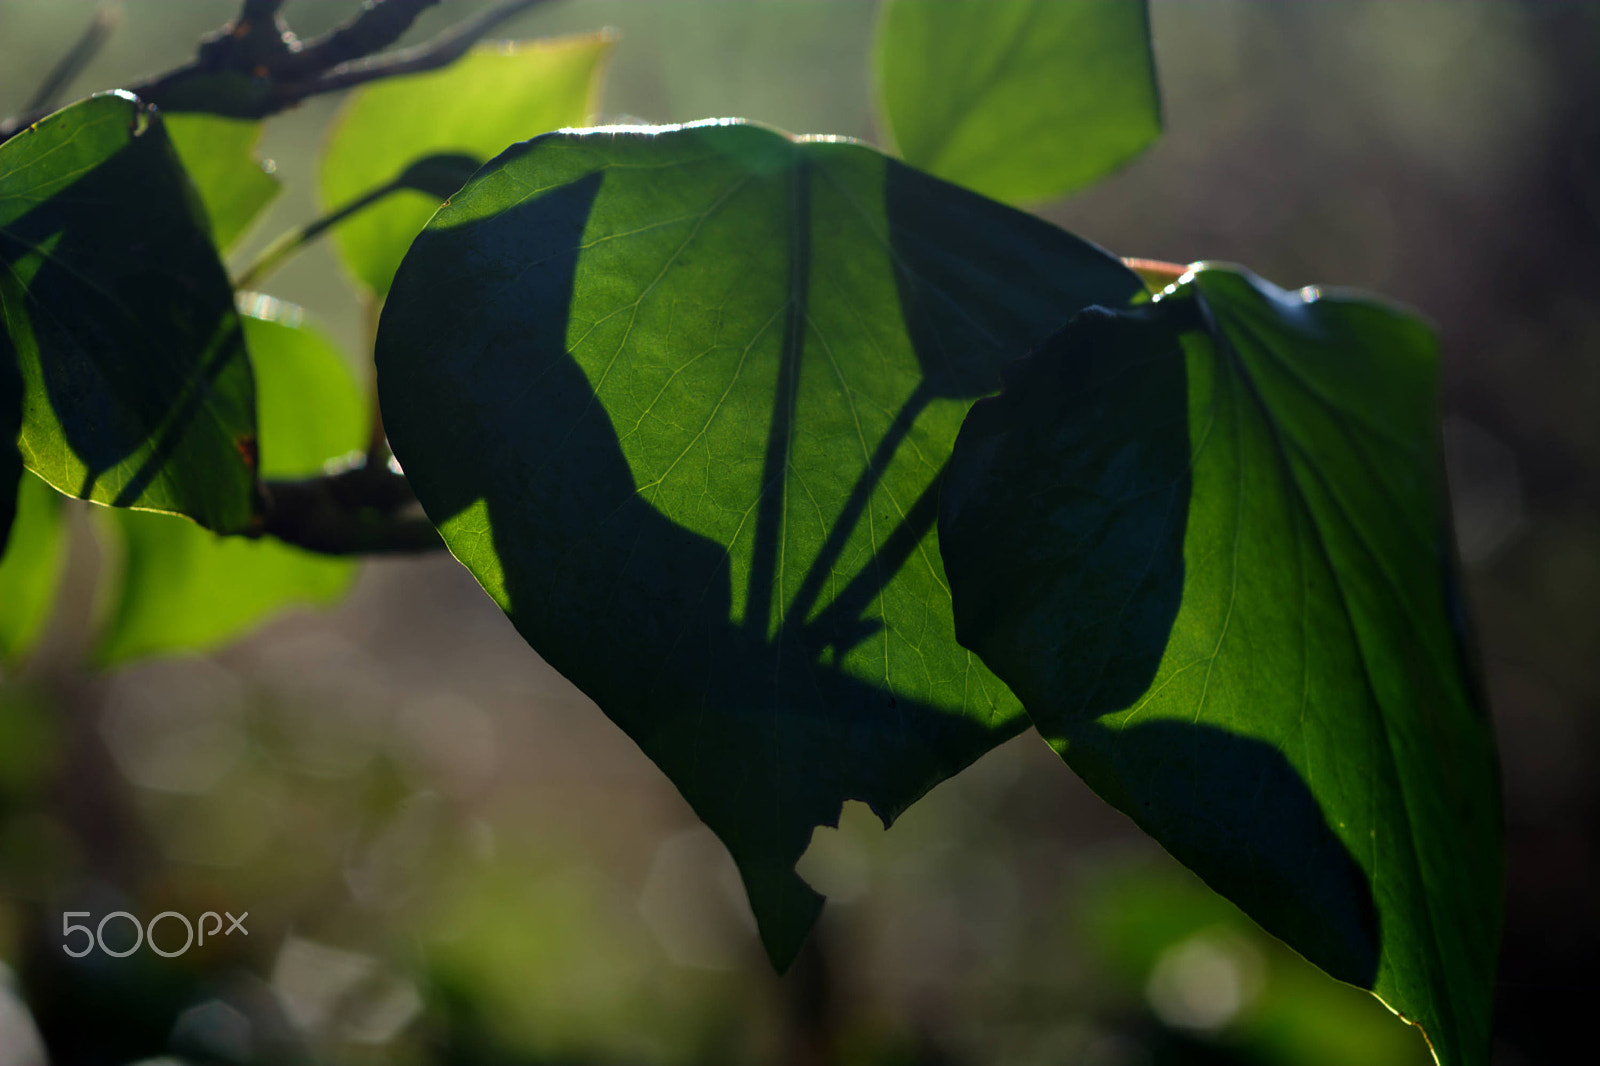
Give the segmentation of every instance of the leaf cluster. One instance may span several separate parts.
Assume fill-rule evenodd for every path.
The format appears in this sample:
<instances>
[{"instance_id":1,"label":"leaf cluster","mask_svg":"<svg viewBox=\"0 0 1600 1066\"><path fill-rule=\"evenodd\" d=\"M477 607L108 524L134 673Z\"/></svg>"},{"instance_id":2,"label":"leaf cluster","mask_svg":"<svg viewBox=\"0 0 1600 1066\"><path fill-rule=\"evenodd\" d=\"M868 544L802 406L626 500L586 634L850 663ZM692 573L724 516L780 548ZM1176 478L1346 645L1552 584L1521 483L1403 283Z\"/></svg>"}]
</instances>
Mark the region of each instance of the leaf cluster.
<instances>
[{"instance_id":1,"label":"leaf cluster","mask_svg":"<svg viewBox=\"0 0 1600 1066\"><path fill-rule=\"evenodd\" d=\"M320 40L298 42L272 3L254 0L182 70L40 116L0 146L0 479L0 652L15 660L37 635L62 564L60 493L95 502L124 556L99 654L104 662L223 643L290 603L332 603L349 587L357 555L448 547L544 658L592 697L666 773L734 855L772 961L789 965L823 903L794 869L814 833L856 798L889 822L929 789L1030 724L1088 784L1266 928L1334 976L1372 991L1424 1032L1441 1063L1483 1063L1499 921L1500 846L1495 754L1461 616L1438 444L1438 354L1429 328L1410 313L1357 293L1283 290L1235 266L1125 261L1020 209L1098 181L1148 146L1161 124L1146 5L1132 0L883 3L873 55L887 149L725 119L670 127L593 127L609 34L468 50L467 43L527 3L505 4L418 50L385 53L427 3L383 0ZM344 103L319 164L323 215L285 234L230 276L224 259L279 187L252 156L261 118L309 95L368 82ZM372 389L302 313L258 292L277 265L325 233L376 319Z\"/></svg>"}]
</instances>

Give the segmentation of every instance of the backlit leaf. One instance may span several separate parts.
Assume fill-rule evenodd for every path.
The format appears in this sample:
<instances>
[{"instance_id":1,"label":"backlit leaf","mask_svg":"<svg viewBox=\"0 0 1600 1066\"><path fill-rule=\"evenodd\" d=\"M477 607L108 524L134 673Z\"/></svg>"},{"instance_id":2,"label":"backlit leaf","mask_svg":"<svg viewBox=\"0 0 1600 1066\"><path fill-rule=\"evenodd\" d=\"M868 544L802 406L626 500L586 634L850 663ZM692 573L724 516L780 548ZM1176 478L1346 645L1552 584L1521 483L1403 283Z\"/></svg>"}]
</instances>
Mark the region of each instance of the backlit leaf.
<instances>
[{"instance_id":1,"label":"backlit leaf","mask_svg":"<svg viewBox=\"0 0 1600 1066\"><path fill-rule=\"evenodd\" d=\"M1117 260L1041 221L930 178L853 142L795 139L760 127L726 124L554 134L508 150L451 199L408 253L382 318L377 349L380 391L391 443L423 505L450 545L541 655L592 697L666 772L738 861L769 953L782 966L794 956L821 902L793 871L816 825L835 824L843 799L862 799L886 820L1022 726L1013 698L956 640L933 528L941 470L969 401L997 387L999 369L1088 303L1125 303L1141 286Z\"/></svg>"},{"instance_id":2,"label":"backlit leaf","mask_svg":"<svg viewBox=\"0 0 1600 1066\"><path fill-rule=\"evenodd\" d=\"M125 94L107 94L71 105L0 145L0 313L23 387L20 451L26 466L63 492L111 505L179 513L220 532L242 529L253 519L254 391L231 288L210 238L207 220L166 134L161 117Z\"/></svg>"},{"instance_id":3,"label":"backlit leaf","mask_svg":"<svg viewBox=\"0 0 1600 1066\"><path fill-rule=\"evenodd\" d=\"M1006 202L1027 203L1055 198L1091 183L1136 155L1158 136L1162 125L1145 0L886 0L882 7L876 42L876 69L884 119L906 162Z\"/></svg>"},{"instance_id":4,"label":"backlit leaf","mask_svg":"<svg viewBox=\"0 0 1600 1066\"><path fill-rule=\"evenodd\" d=\"M1441 1063L1486 1063L1490 1001L1500 923L1500 815L1493 739L1462 638L1439 450L1437 346L1428 328L1409 315L1352 294L1283 291L1238 269L1203 266L1136 313L1087 312L1009 374L1003 394L974 408L956 445L939 524L960 635L1012 687L1041 733L1088 783L1251 916L1332 975L1368 989L1425 1031Z\"/></svg>"},{"instance_id":5,"label":"backlit leaf","mask_svg":"<svg viewBox=\"0 0 1600 1066\"><path fill-rule=\"evenodd\" d=\"M262 123L204 114L163 112L168 134L204 205L216 247L227 252L278 193L281 184L254 154L261 134Z\"/></svg>"}]
</instances>

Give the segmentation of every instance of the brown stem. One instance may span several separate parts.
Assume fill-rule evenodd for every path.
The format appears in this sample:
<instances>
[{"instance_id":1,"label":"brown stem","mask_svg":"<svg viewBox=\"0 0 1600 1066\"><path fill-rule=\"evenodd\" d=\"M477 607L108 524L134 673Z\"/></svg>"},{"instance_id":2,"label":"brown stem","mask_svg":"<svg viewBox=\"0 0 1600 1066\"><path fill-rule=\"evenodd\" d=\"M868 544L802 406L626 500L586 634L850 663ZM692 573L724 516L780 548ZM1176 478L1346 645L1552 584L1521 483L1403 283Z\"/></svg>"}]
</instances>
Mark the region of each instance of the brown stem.
<instances>
[{"instance_id":1,"label":"brown stem","mask_svg":"<svg viewBox=\"0 0 1600 1066\"><path fill-rule=\"evenodd\" d=\"M340 472L298 481L269 481L262 483L263 521L256 532L318 554L339 555L427 552L445 547L434 525L422 514L405 476L391 466L362 465Z\"/></svg>"},{"instance_id":2,"label":"brown stem","mask_svg":"<svg viewBox=\"0 0 1600 1066\"><path fill-rule=\"evenodd\" d=\"M1122 262L1142 278L1151 291L1158 291L1176 282L1190 270L1188 266L1161 261L1139 258L1123 258Z\"/></svg>"}]
</instances>

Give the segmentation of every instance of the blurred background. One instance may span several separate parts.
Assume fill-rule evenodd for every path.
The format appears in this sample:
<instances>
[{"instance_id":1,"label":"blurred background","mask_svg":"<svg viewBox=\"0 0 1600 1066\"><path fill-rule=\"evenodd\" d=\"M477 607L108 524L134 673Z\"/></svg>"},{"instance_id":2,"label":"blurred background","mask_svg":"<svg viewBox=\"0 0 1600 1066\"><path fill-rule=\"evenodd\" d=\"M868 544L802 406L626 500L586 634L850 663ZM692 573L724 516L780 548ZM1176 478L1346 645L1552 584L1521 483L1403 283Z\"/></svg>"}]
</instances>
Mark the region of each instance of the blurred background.
<instances>
[{"instance_id":1,"label":"blurred background","mask_svg":"<svg viewBox=\"0 0 1600 1066\"><path fill-rule=\"evenodd\" d=\"M106 673L86 669L98 569L115 565L75 507L68 576L40 649L0 680L0 1066L178 1060L197 1063L1155 1063L1414 1064L1428 1061L1421 1040L1368 996L1324 978L1212 894L1085 788L1033 735L1019 737L932 793L886 833L864 807L848 806L839 830L819 830L801 871L832 898L813 945L784 979L766 965L729 859L656 769L593 705L538 659L464 570L447 557L371 563L338 608L288 615L213 656L164 658ZM1446 437L1459 537L1502 750L1508 838L1507 928L1497 995L1495 1066L1554 1061L1587 1041L1600 925L1600 456L1600 5L1536 4L1154 2L1152 12L1168 132L1152 150L1091 192L1043 209L1044 215L1126 256L1235 260L1282 284L1358 285L1412 304L1439 325L1446 354ZM530 11L505 37L616 27L620 32L601 118L673 121L728 114L875 141L867 49L876 6L864 0L565 2ZM132 0L111 42L73 88L79 96L173 66L234 12L233 0ZM174 958L64 954L61 911L248 912L247 929ZM94 11L88 1L0 0L0 112L17 111ZM264 148L287 187L242 254L312 214L316 151L336 97L269 121ZM273 294L304 305L360 365L360 307L326 248L314 248L274 278ZM306 35L349 16L352 2L297 0L285 14ZM417 38L484 5L456 0L422 19Z\"/></svg>"}]
</instances>

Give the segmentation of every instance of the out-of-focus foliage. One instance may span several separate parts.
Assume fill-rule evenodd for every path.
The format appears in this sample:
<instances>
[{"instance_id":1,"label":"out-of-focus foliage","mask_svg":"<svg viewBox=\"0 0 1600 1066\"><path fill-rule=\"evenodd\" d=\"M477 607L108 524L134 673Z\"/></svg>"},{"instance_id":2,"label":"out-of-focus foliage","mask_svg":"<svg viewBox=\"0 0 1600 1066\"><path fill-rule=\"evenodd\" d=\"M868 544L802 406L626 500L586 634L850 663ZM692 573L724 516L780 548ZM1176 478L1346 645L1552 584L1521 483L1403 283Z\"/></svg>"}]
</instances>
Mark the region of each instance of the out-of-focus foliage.
<instances>
[{"instance_id":1,"label":"out-of-focus foliage","mask_svg":"<svg viewBox=\"0 0 1600 1066\"><path fill-rule=\"evenodd\" d=\"M262 123L243 121L202 114L173 113L164 115L166 128L181 162L197 190L209 220L214 244L223 251L229 250L280 191L280 182L254 154L262 133Z\"/></svg>"},{"instance_id":2,"label":"out-of-focus foliage","mask_svg":"<svg viewBox=\"0 0 1600 1066\"><path fill-rule=\"evenodd\" d=\"M419 157L441 153L466 154L483 163L511 144L557 128L582 125L598 110L600 82L613 39L604 33L479 47L444 70L371 84L351 94L334 124L319 164L318 190L324 211L336 210L394 179ZM334 236L343 264L364 287L383 297L404 253L438 206L437 198L409 190L398 192L342 224Z\"/></svg>"},{"instance_id":3,"label":"out-of-focus foliage","mask_svg":"<svg viewBox=\"0 0 1600 1066\"><path fill-rule=\"evenodd\" d=\"M1326 977L1188 874L1153 863L1109 865L1086 880L1076 916L1084 939L1122 995L1143 998L1157 1021L1170 1031L1158 1040L1198 1056L1197 1044L1215 1043L1247 1060L1294 1066L1340 1066L1358 1061L1376 1066L1414 1066L1430 1059L1423 1046L1360 992Z\"/></svg>"},{"instance_id":4,"label":"out-of-focus foliage","mask_svg":"<svg viewBox=\"0 0 1600 1066\"><path fill-rule=\"evenodd\" d=\"M178 517L114 510L103 515L106 530L119 549L121 565L111 586L111 606L96 656L106 666L149 654L209 650L237 637L290 604L332 604L347 591L357 569L355 560L319 555L269 539L222 538ZM244 333L255 371L257 416L263 442L260 466L262 477L288 479L315 476L330 462L354 454L366 440L365 398L343 357L315 327L303 321L302 311L268 298L244 296Z\"/></svg>"},{"instance_id":5,"label":"out-of-focus foliage","mask_svg":"<svg viewBox=\"0 0 1600 1066\"><path fill-rule=\"evenodd\" d=\"M1161 132L1160 103L1145 0L884 0L876 35L875 66L885 125L907 163L1005 202L1036 204L1089 185L1146 148Z\"/></svg>"},{"instance_id":6,"label":"out-of-focus foliage","mask_svg":"<svg viewBox=\"0 0 1600 1066\"><path fill-rule=\"evenodd\" d=\"M37 477L23 473L16 499L16 517L0 568L0 663L9 664L26 655L45 623L54 600L65 559L65 545L61 515L62 496Z\"/></svg>"}]
</instances>

